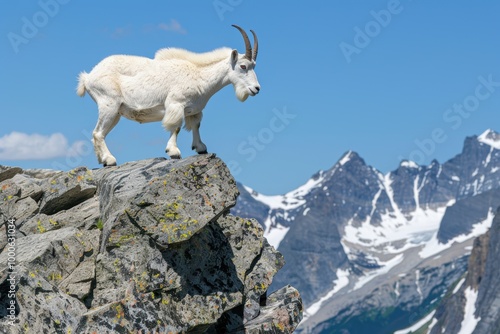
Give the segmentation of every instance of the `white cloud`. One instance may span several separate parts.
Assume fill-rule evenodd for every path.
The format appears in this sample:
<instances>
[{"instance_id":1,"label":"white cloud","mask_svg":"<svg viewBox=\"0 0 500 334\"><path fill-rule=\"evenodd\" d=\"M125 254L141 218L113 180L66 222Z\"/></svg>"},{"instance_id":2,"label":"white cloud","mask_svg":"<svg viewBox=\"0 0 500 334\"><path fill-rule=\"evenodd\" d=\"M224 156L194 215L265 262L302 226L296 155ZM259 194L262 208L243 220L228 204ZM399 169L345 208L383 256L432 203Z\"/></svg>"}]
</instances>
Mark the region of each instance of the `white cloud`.
<instances>
[{"instance_id":1,"label":"white cloud","mask_svg":"<svg viewBox=\"0 0 500 334\"><path fill-rule=\"evenodd\" d=\"M172 32L175 32L181 34L186 34L187 32L181 25L177 20L171 18L170 23L162 23L158 24L157 28L161 30Z\"/></svg>"},{"instance_id":2,"label":"white cloud","mask_svg":"<svg viewBox=\"0 0 500 334\"><path fill-rule=\"evenodd\" d=\"M88 142L82 141L76 141L70 146L65 136L60 133L54 133L49 136L37 134L27 134L15 131L0 137L0 160L41 160L67 156L75 156L79 155L88 150L84 149Z\"/></svg>"}]
</instances>

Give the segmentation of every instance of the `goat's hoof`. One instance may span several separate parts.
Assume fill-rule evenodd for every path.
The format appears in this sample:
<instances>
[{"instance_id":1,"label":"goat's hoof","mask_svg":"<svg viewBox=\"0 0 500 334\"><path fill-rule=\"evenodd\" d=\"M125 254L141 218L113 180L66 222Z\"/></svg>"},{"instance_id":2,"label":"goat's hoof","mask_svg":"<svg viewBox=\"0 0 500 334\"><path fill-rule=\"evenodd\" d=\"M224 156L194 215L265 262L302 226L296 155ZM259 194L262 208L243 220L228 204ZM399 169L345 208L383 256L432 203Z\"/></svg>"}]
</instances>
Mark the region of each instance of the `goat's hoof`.
<instances>
[{"instance_id":1,"label":"goat's hoof","mask_svg":"<svg viewBox=\"0 0 500 334\"><path fill-rule=\"evenodd\" d=\"M202 151L197 151L198 154L207 154L208 153L206 149ZM194 146L192 146L192 150L194 150L197 148Z\"/></svg>"},{"instance_id":2,"label":"goat's hoof","mask_svg":"<svg viewBox=\"0 0 500 334\"><path fill-rule=\"evenodd\" d=\"M116 162L114 163L108 164L104 163L103 166L104 167L112 167L117 165Z\"/></svg>"},{"instance_id":3,"label":"goat's hoof","mask_svg":"<svg viewBox=\"0 0 500 334\"><path fill-rule=\"evenodd\" d=\"M165 151L168 156L172 159L181 159L181 153L179 149L175 148L167 148Z\"/></svg>"}]
</instances>

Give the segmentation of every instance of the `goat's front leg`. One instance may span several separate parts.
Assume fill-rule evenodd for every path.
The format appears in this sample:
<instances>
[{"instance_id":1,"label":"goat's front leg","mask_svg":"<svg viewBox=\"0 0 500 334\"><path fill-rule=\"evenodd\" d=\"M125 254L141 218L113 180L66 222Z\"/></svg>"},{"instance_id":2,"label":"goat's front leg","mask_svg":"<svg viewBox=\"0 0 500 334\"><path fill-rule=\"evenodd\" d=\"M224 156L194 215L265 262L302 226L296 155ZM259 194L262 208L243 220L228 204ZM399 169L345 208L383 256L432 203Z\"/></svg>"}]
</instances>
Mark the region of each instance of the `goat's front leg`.
<instances>
[{"instance_id":1,"label":"goat's front leg","mask_svg":"<svg viewBox=\"0 0 500 334\"><path fill-rule=\"evenodd\" d=\"M182 105L175 103L170 103L166 102L166 112L165 116L162 121L163 126L170 132L170 137L167 144L165 151L172 159L181 159L181 153L177 145L177 137L180 131L182 125L183 117L183 113L184 109Z\"/></svg>"},{"instance_id":2,"label":"goat's front leg","mask_svg":"<svg viewBox=\"0 0 500 334\"><path fill-rule=\"evenodd\" d=\"M192 150L196 150L197 154L206 154L207 152L207 148L205 144L203 143L201 139L199 130L203 114L201 112L199 113L191 116L187 116L185 119L186 123L186 129L188 130L192 130L193 134Z\"/></svg>"},{"instance_id":3,"label":"goat's front leg","mask_svg":"<svg viewBox=\"0 0 500 334\"><path fill-rule=\"evenodd\" d=\"M169 155L171 159L181 159L181 153L177 145L177 137L180 131L180 127L171 132L170 137L168 142L166 148L165 152Z\"/></svg>"}]
</instances>

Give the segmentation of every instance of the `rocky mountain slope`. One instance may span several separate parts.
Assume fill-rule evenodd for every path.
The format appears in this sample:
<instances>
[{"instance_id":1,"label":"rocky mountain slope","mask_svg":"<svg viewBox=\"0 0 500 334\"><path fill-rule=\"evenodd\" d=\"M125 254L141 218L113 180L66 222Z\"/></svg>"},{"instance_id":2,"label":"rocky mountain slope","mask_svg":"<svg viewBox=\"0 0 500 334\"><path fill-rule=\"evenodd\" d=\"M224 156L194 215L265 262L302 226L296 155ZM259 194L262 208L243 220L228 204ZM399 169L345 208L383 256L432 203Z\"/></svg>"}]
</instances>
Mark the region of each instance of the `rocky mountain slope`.
<instances>
[{"instance_id":1,"label":"rocky mountain slope","mask_svg":"<svg viewBox=\"0 0 500 334\"><path fill-rule=\"evenodd\" d=\"M284 264L283 256L267 243L259 223L252 219L244 219L229 214L229 209L235 205L238 195L236 184L224 163L213 155L202 155L181 160L150 159L97 170L78 168L69 172L22 170L18 168L0 167L0 273L0 331L8 333L169 333L185 332L194 333L291 333L302 318L302 304L299 292L287 284L266 296L274 275ZM16 262L9 262L12 257L10 252L15 252ZM10 294L11 288L16 290L15 297Z\"/></svg>"},{"instance_id":2,"label":"rocky mountain slope","mask_svg":"<svg viewBox=\"0 0 500 334\"><path fill-rule=\"evenodd\" d=\"M340 332L345 333L390 333L409 326L434 309L450 287L465 273L474 238L485 233L491 225L496 208L500 205L500 135L490 129L479 136L468 137L460 154L442 164L434 160L429 166L420 166L410 161L403 161L395 171L385 174L368 165L356 152L348 152L329 170L319 172L298 189L281 196L266 196L240 184L241 200L231 211L244 217L259 217L264 222L265 236L287 259L287 263L276 277L273 284L282 285L285 281L300 289L305 305L305 319L297 330L306 333Z\"/></svg>"},{"instance_id":3,"label":"rocky mountain slope","mask_svg":"<svg viewBox=\"0 0 500 334\"><path fill-rule=\"evenodd\" d=\"M448 293L441 304L424 325L421 329L431 334L444 333L456 334L460 333L491 334L500 332L500 281L500 209L496 214L491 227L489 231L475 240L471 255L469 259L467 272Z\"/></svg>"}]
</instances>

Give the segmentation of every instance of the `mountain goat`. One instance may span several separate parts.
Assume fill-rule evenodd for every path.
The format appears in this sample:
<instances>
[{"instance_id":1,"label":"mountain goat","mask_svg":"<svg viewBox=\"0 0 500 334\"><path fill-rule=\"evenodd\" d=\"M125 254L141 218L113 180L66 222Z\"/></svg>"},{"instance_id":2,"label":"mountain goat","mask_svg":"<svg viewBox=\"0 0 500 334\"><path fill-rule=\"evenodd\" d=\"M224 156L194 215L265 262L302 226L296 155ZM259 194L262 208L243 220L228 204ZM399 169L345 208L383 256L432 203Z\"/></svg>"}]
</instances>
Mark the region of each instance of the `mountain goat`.
<instances>
[{"instance_id":1,"label":"mountain goat","mask_svg":"<svg viewBox=\"0 0 500 334\"><path fill-rule=\"evenodd\" d=\"M173 159L181 159L181 153L177 145L177 137L184 119L186 129L193 132L192 149L200 154L207 153L207 147L201 140L199 130L203 110L210 98L221 89L229 84L233 85L238 99L243 102L250 96L258 94L260 86L254 70L258 51L258 39L253 30L254 45L252 49L248 36L241 27L233 25L242 34L246 49L245 54L239 54L237 50L228 48L221 48L205 53L194 53L183 49L171 48L162 49L156 52L154 59L144 57L124 55L113 55L104 59L94 67L90 73L80 72L77 90L78 96L84 96L86 91L97 104L99 114L92 141L98 161L106 167L116 165L116 159L110 152L105 142L105 138L118 122L121 116L140 123L161 121L166 130L171 132L166 148L166 153Z\"/></svg>"}]
</instances>

